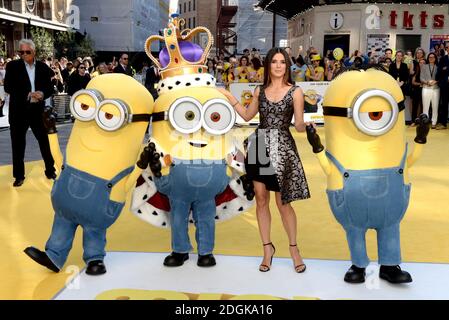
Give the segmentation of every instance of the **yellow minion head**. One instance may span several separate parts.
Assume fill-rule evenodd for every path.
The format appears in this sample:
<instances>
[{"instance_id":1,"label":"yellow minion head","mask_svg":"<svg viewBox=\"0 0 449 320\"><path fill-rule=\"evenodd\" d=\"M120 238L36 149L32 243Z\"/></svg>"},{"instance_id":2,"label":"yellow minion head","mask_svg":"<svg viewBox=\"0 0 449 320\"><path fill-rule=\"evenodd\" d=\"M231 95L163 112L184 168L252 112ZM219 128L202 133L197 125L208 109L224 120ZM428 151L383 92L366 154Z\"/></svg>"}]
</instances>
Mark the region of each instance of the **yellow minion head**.
<instances>
[{"instance_id":1,"label":"yellow minion head","mask_svg":"<svg viewBox=\"0 0 449 320\"><path fill-rule=\"evenodd\" d=\"M161 69L162 80L158 84L159 97L156 102L152 122L152 138L163 152L175 158L184 160L195 159L204 159L215 160L224 159L232 146L227 142L225 134L231 130L236 120L235 111L224 96L215 89L216 79L207 72L207 68L204 64L213 41L210 31L202 27L180 31L184 21L175 14L171 16L168 27L164 32L164 38L157 36L150 37L147 41L147 54ZM162 40L166 42L167 48L160 53L160 63L150 54L151 41ZM189 41L200 32L205 32L209 38L205 50ZM225 65L225 70L230 67L229 63Z\"/></svg>"},{"instance_id":2,"label":"yellow minion head","mask_svg":"<svg viewBox=\"0 0 449 320\"><path fill-rule=\"evenodd\" d=\"M201 159L216 160L223 159L230 151L232 145L227 134L233 127L236 119L235 111L224 96L214 88L200 87L178 89L172 93L164 94L157 99L154 110L153 119L152 137L164 153L169 154L174 158L186 160L191 159Z\"/></svg>"},{"instance_id":3,"label":"yellow minion head","mask_svg":"<svg viewBox=\"0 0 449 320\"><path fill-rule=\"evenodd\" d=\"M96 77L90 81L86 89L79 91L73 95L70 104L71 111L76 120L73 127L67 147L67 160L70 165L78 169L101 176L102 173L107 176L109 172L116 173L116 168L125 168L134 164L145 134L153 108L154 101L148 90L133 78L122 74L108 74Z\"/></svg>"},{"instance_id":4,"label":"yellow minion head","mask_svg":"<svg viewBox=\"0 0 449 320\"><path fill-rule=\"evenodd\" d=\"M350 169L360 169L389 167L397 165L404 152L405 140L404 96L395 79L385 72L371 69L366 71L349 71L342 74L332 81L326 92L323 103L327 149Z\"/></svg>"}]
</instances>

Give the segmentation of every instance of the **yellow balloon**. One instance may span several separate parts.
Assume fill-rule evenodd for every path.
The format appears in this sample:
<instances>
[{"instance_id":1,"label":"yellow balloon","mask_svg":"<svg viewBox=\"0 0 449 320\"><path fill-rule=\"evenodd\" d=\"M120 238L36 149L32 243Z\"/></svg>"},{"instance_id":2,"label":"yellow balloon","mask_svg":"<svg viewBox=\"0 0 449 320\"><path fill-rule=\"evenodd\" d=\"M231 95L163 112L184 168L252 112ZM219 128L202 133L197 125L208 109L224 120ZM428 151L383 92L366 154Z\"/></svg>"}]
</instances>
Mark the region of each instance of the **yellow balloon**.
<instances>
[{"instance_id":1,"label":"yellow balloon","mask_svg":"<svg viewBox=\"0 0 449 320\"><path fill-rule=\"evenodd\" d=\"M344 55L344 53L342 49L340 48L336 48L335 50L334 48L333 54L334 58L339 61L339 60L343 59Z\"/></svg>"}]
</instances>

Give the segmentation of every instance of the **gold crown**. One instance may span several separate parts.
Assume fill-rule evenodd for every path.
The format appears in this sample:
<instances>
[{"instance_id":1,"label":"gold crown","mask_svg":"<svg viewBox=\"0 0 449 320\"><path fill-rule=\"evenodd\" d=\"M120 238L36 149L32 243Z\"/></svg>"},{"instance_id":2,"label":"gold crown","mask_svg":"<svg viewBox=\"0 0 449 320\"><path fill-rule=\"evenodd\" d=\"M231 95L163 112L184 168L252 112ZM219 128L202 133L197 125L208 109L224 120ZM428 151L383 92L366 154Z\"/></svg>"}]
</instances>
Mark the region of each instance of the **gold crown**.
<instances>
[{"instance_id":1,"label":"gold crown","mask_svg":"<svg viewBox=\"0 0 449 320\"><path fill-rule=\"evenodd\" d=\"M185 20L179 18L177 14L173 14L169 20L168 27L164 29L164 37L155 35L151 36L146 40L145 47L145 51L148 56L160 70L161 78L164 79L170 77L193 74L203 73L207 73L207 68L205 64L208 55L213 44L213 37L210 31L204 27L197 27L192 30L188 29L181 31L181 27L185 26ZM184 59L179 46L179 41L189 41L199 33L206 33L208 37L208 42L200 59L194 62L190 62ZM151 44L155 41L165 41L166 46L170 60L167 66L163 67L156 57L153 56L151 52Z\"/></svg>"}]
</instances>

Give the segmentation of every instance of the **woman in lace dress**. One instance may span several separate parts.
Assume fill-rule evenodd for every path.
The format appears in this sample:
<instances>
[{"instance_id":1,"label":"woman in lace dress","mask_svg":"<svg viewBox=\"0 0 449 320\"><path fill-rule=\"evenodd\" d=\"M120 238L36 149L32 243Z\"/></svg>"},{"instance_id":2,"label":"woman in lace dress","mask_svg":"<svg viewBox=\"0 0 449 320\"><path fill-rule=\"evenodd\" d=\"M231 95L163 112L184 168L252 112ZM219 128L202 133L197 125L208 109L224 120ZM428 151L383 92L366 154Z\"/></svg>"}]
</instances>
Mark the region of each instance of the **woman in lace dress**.
<instances>
[{"instance_id":1,"label":"woman in lace dress","mask_svg":"<svg viewBox=\"0 0 449 320\"><path fill-rule=\"evenodd\" d=\"M269 207L270 191L275 191L276 202L290 243L290 253L292 257L295 271L301 273L305 271L306 267L299 252L296 241L297 235L297 222L296 215L290 203L293 201L310 198L309 190L305 175L294 140L289 129L293 115L295 116L295 129L299 132L304 132L307 123L304 123L304 100L302 90L292 84L290 70L290 60L287 53L282 48L273 48L268 52L265 64L264 86L256 88L252 102L247 108L243 107L233 95L225 90L220 90L229 100L237 112L245 121L250 121L259 111L260 117L260 123L255 133L248 138L247 155L245 165L248 176L253 180L256 197L257 216L259 228L264 250L264 257L259 269L262 273L270 270L275 248L270 239L271 221L271 215Z\"/></svg>"}]
</instances>

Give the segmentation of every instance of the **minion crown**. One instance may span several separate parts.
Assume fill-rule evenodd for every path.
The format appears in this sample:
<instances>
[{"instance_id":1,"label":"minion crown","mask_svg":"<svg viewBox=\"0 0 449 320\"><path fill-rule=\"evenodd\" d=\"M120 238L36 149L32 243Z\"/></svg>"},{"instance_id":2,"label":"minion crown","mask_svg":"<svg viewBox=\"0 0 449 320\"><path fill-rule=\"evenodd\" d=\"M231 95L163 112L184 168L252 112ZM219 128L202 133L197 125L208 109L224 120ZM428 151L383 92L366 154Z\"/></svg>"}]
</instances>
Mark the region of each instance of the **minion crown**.
<instances>
[{"instance_id":1,"label":"minion crown","mask_svg":"<svg viewBox=\"0 0 449 320\"><path fill-rule=\"evenodd\" d=\"M213 44L213 37L210 31L204 27L197 27L192 30L190 29L180 30L185 24L185 19L179 19L179 14L172 14L168 23L168 27L164 29L164 37L156 35L150 36L147 40L145 46L146 53L149 57L160 70L162 80L171 77L175 77L187 75L207 74L207 68L205 64L208 55ZM151 44L155 41L164 41L167 47L160 52L160 62L151 54ZM204 50L199 46L190 41L193 38L200 33L206 33L208 37L208 42Z\"/></svg>"}]
</instances>

